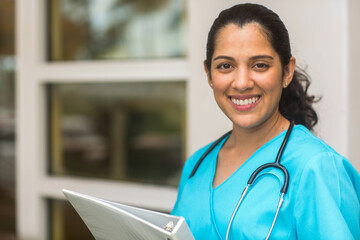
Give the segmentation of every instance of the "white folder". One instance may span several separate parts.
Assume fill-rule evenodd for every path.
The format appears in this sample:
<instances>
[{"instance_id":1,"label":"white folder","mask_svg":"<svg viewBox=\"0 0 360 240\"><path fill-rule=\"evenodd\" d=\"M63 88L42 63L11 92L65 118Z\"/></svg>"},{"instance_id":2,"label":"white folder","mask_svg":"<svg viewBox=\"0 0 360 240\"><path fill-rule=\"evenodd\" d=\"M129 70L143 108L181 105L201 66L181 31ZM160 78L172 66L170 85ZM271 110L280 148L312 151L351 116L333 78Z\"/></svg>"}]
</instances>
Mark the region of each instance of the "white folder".
<instances>
[{"instance_id":1,"label":"white folder","mask_svg":"<svg viewBox=\"0 0 360 240\"><path fill-rule=\"evenodd\" d=\"M63 189L64 194L83 220L96 240L114 240L118 239L123 240L195 240L184 218L154 211L147 210L113 202L98 198Z\"/></svg>"}]
</instances>

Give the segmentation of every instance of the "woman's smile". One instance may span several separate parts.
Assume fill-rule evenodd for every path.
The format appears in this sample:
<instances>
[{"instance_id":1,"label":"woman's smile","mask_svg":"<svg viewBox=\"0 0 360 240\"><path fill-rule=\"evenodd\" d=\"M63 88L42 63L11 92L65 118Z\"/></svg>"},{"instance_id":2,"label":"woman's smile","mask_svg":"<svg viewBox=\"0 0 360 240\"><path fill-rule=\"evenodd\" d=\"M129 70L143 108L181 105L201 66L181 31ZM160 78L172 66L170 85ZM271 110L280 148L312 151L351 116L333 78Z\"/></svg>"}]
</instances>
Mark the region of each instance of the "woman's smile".
<instances>
[{"instance_id":1,"label":"woman's smile","mask_svg":"<svg viewBox=\"0 0 360 240\"><path fill-rule=\"evenodd\" d=\"M254 108L255 108L257 104L261 97L261 95L250 95L245 96L230 96L229 98L233 105L236 110L241 111L249 111Z\"/></svg>"}]
</instances>

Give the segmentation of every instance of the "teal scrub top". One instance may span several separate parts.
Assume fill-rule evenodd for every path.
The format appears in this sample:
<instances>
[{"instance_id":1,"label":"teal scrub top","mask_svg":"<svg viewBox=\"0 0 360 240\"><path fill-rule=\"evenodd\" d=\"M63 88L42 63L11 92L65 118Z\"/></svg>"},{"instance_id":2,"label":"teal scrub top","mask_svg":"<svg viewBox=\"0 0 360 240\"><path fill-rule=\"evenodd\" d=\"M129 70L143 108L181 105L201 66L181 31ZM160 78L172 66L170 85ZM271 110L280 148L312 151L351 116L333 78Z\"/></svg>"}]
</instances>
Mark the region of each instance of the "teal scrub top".
<instances>
[{"instance_id":1,"label":"teal scrub top","mask_svg":"<svg viewBox=\"0 0 360 240\"><path fill-rule=\"evenodd\" d=\"M287 168L290 177L288 190L271 235L269 239L318 239L335 240L360 239L360 176L347 159L337 153L323 141L316 137L305 127L301 125L296 125L291 134L280 163ZM186 161L180 182L177 201L172 212L173 215L184 216L196 240L203 239L216 240L225 239L227 229L230 219L250 176L256 168L265 163L274 162L279 148L285 135L284 131L261 147L239 168L226 180L214 189L212 183L215 173L217 157L220 150L226 139L219 143L204 160L193 177L189 179L190 174L199 159L211 144L199 150ZM269 169L262 172L251 187L236 214L230 230L229 239L265 239L272 223L280 197L280 191L283 181L283 173L276 169Z\"/></svg>"}]
</instances>

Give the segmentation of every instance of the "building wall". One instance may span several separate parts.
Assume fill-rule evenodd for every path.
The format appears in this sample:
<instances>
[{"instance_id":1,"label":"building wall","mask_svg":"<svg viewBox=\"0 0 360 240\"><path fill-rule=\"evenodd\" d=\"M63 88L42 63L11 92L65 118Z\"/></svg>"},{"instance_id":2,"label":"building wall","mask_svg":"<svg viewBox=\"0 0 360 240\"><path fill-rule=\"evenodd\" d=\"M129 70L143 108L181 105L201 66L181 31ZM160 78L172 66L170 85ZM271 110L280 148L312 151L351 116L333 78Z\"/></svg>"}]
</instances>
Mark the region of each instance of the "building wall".
<instances>
[{"instance_id":1,"label":"building wall","mask_svg":"<svg viewBox=\"0 0 360 240\"><path fill-rule=\"evenodd\" d=\"M360 40L360 29L358 25L360 22L360 1L354 0L348 0L348 44L347 48L348 56L348 63L347 67L348 73L349 85L347 90L349 118L347 123L348 127L348 154L350 159L357 169L360 172L360 153L359 149L360 143L360 96L359 92L360 88L360 73L358 67L360 56L360 48L359 44Z\"/></svg>"}]
</instances>

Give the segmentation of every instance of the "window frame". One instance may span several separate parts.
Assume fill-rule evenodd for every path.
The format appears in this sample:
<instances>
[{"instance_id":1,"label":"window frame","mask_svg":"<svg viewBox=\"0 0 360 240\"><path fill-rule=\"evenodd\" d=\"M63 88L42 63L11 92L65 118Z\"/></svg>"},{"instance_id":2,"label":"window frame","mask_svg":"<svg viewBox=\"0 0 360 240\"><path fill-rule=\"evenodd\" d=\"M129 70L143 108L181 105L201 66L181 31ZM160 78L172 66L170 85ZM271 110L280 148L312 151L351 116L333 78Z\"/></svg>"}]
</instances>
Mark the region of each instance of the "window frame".
<instances>
[{"instance_id":1,"label":"window frame","mask_svg":"<svg viewBox=\"0 0 360 240\"><path fill-rule=\"evenodd\" d=\"M46 0L28 0L24 1L18 0L16 6L16 33L18 37L16 41L17 63L18 70L17 75L17 117L16 121L17 127L17 165L16 169L17 195L17 234L20 239L46 239L48 229L50 225L47 220L46 198L65 199L61 191L64 188L127 204L148 208L166 211L170 211L176 199L177 189L173 187L152 185L96 179L85 179L74 177L57 177L48 175L47 133L46 84L53 83L79 83L100 82L145 81L187 81L189 76L187 59L183 58L146 60L114 61L105 60L101 61L48 62L46 55L46 33L47 29L46 22Z\"/></svg>"}]
</instances>

